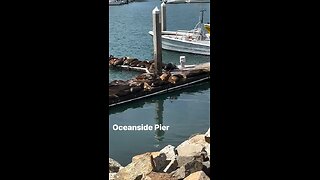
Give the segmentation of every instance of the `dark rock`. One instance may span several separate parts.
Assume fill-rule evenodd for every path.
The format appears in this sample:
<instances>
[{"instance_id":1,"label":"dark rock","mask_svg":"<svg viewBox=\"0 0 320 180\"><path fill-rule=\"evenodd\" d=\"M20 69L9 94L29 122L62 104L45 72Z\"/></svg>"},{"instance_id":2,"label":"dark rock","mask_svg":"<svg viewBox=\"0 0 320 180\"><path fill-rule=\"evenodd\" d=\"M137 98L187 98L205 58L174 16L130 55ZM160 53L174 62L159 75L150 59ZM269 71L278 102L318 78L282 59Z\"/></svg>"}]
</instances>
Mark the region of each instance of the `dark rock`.
<instances>
[{"instance_id":1,"label":"dark rock","mask_svg":"<svg viewBox=\"0 0 320 180\"><path fill-rule=\"evenodd\" d=\"M164 168L163 172L168 173L170 173L174 171L178 168L178 164L176 159L172 159L165 169Z\"/></svg>"},{"instance_id":2,"label":"dark rock","mask_svg":"<svg viewBox=\"0 0 320 180\"><path fill-rule=\"evenodd\" d=\"M202 171L208 176L210 177L210 161L204 161L206 162L202 162L203 166L203 167Z\"/></svg>"},{"instance_id":3,"label":"dark rock","mask_svg":"<svg viewBox=\"0 0 320 180\"><path fill-rule=\"evenodd\" d=\"M160 172L164 170L170 162L171 161L167 161L166 159L166 155L163 153L159 153L159 154L152 156L152 160L154 165L154 171L156 172Z\"/></svg>"},{"instance_id":4,"label":"dark rock","mask_svg":"<svg viewBox=\"0 0 320 180\"><path fill-rule=\"evenodd\" d=\"M122 167L121 164L111 158L109 158L109 173L112 172L112 173L117 172L118 172L121 167Z\"/></svg>"}]
</instances>

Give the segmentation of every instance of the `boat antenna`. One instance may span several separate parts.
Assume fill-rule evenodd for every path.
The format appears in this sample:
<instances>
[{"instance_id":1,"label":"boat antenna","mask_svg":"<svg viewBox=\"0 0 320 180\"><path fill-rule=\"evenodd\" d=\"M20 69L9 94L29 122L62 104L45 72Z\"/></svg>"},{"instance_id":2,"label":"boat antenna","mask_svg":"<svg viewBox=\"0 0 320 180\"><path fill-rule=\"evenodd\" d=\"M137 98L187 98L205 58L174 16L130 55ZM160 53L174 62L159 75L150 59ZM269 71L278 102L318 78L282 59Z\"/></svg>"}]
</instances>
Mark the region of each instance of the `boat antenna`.
<instances>
[{"instance_id":1,"label":"boat antenna","mask_svg":"<svg viewBox=\"0 0 320 180\"><path fill-rule=\"evenodd\" d=\"M203 23L203 18L204 12L207 10L203 9L201 10L200 11L201 15L200 18L200 22Z\"/></svg>"}]
</instances>

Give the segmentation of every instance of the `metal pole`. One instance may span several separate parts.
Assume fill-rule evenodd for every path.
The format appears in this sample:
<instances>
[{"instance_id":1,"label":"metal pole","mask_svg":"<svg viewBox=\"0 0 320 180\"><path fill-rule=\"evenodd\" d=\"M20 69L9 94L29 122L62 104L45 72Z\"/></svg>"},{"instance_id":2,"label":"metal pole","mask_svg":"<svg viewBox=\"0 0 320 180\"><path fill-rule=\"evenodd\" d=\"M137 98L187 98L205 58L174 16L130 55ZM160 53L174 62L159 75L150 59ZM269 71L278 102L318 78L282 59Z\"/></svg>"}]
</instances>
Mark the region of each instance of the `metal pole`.
<instances>
[{"instance_id":1,"label":"metal pole","mask_svg":"<svg viewBox=\"0 0 320 180\"><path fill-rule=\"evenodd\" d=\"M153 19L153 38L154 54L155 70L155 74L160 75L162 72L162 50L161 33L161 29L160 16L160 12L158 8L157 7L152 11Z\"/></svg>"},{"instance_id":2,"label":"metal pole","mask_svg":"<svg viewBox=\"0 0 320 180\"><path fill-rule=\"evenodd\" d=\"M163 2L161 5L161 26L162 24L161 29L162 31L166 31L166 3Z\"/></svg>"}]
</instances>

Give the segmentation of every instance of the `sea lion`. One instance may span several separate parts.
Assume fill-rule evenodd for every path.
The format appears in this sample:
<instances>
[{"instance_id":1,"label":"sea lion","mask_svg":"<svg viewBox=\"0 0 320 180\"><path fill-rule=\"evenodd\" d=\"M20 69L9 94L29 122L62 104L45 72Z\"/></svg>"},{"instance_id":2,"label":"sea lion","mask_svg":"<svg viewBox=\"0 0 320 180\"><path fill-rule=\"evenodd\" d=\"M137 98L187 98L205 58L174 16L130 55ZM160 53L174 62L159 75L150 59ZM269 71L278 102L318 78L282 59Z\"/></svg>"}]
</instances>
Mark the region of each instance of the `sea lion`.
<instances>
[{"instance_id":1,"label":"sea lion","mask_svg":"<svg viewBox=\"0 0 320 180\"><path fill-rule=\"evenodd\" d=\"M151 90L153 88L146 82L144 82L144 90L147 91Z\"/></svg>"},{"instance_id":2,"label":"sea lion","mask_svg":"<svg viewBox=\"0 0 320 180\"><path fill-rule=\"evenodd\" d=\"M143 68L147 67L148 62L146 61L141 61L143 62L139 63L139 67Z\"/></svg>"},{"instance_id":3,"label":"sea lion","mask_svg":"<svg viewBox=\"0 0 320 180\"><path fill-rule=\"evenodd\" d=\"M119 60L115 58L109 60L109 65L113 65L116 60Z\"/></svg>"},{"instance_id":4,"label":"sea lion","mask_svg":"<svg viewBox=\"0 0 320 180\"><path fill-rule=\"evenodd\" d=\"M129 64L129 66L131 66L136 63L140 61L136 59L135 59L131 60L131 62Z\"/></svg>"},{"instance_id":5,"label":"sea lion","mask_svg":"<svg viewBox=\"0 0 320 180\"><path fill-rule=\"evenodd\" d=\"M126 90L121 90L116 93L115 95L119 96L122 97L120 96L125 96L129 94L130 92L131 94L130 89L124 89Z\"/></svg>"},{"instance_id":6,"label":"sea lion","mask_svg":"<svg viewBox=\"0 0 320 180\"><path fill-rule=\"evenodd\" d=\"M169 63L164 66L164 70L169 71L173 70L174 68L175 70L175 66L171 63Z\"/></svg>"},{"instance_id":7,"label":"sea lion","mask_svg":"<svg viewBox=\"0 0 320 180\"><path fill-rule=\"evenodd\" d=\"M150 73L154 73L155 71L155 64L153 63L149 66L148 70Z\"/></svg>"},{"instance_id":8,"label":"sea lion","mask_svg":"<svg viewBox=\"0 0 320 180\"><path fill-rule=\"evenodd\" d=\"M137 60L135 61L134 61L131 63L130 64L131 67L138 67L138 64L142 62L138 60Z\"/></svg>"},{"instance_id":9,"label":"sea lion","mask_svg":"<svg viewBox=\"0 0 320 180\"><path fill-rule=\"evenodd\" d=\"M109 95L109 104L111 104L115 102L119 97L116 95Z\"/></svg>"},{"instance_id":10,"label":"sea lion","mask_svg":"<svg viewBox=\"0 0 320 180\"><path fill-rule=\"evenodd\" d=\"M147 79L146 73L144 73L139 75L138 75L135 79L139 81L142 80Z\"/></svg>"},{"instance_id":11,"label":"sea lion","mask_svg":"<svg viewBox=\"0 0 320 180\"><path fill-rule=\"evenodd\" d=\"M112 100L114 100L118 98L118 96L117 96L113 94L114 95L109 95L109 101Z\"/></svg>"},{"instance_id":12,"label":"sea lion","mask_svg":"<svg viewBox=\"0 0 320 180\"><path fill-rule=\"evenodd\" d=\"M109 86L122 85L127 85L127 82L122 80L113 80L115 81L111 81L109 84Z\"/></svg>"},{"instance_id":13,"label":"sea lion","mask_svg":"<svg viewBox=\"0 0 320 180\"><path fill-rule=\"evenodd\" d=\"M126 61L125 59L123 65L130 65L131 62L135 60L132 58L131 59L127 58Z\"/></svg>"},{"instance_id":14,"label":"sea lion","mask_svg":"<svg viewBox=\"0 0 320 180\"><path fill-rule=\"evenodd\" d=\"M141 61L135 66L140 67L145 63L142 61Z\"/></svg>"},{"instance_id":15,"label":"sea lion","mask_svg":"<svg viewBox=\"0 0 320 180\"><path fill-rule=\"evenodd\" d=\"M114 66L121 65L123 64L124 60L123 59L120 59L116 60L113 64Z\"/></svg>"},{"instance_id":16,"label":"sea lion","mask_svg":"<svg viewBox=\"0 0 320 180\"><path fill-rule=\"evenodd\" d=\"M172 75L174 76L170 76L168 80L170 83L175 84L178 82L179 82L180 78L176 75Z\"/></svg>"},{"instance_id":17,"label":"sea lion","mask_svg":"<svg viewBox=\"0 0 320 180\"><path fill-rule=\"evenodd\" d=\"M151 83L151 87L155 87L162 86L164 83L162 80L158 79L156 80Z\"/></svg>"},{"instance_id":18,"label":"sea lion","mask_svg":"<svg viewBox=\"0 0 320 180\"><path fill-rule=\"evenodd\" d=\"M128 85L131 87L139 87L143 88L144 83L139 81L134 81L136 82L132 82Z\"/></svg>"},{"instance_id":19,"label":"sea lion","mask_svg":"<svg viewBox=\"0 0 320 180\"><path fill-rule=\"evenodd\" d=\"M171 75L169 72L167 73L163 73L160 77L161 80L164 81L168 81L168 80Z\"/></svg>"},{"instance_id":20,"label":"sea lion","mask_svg":"<svg viewBox=\"0 0 320 180\"><path fill-rule=\"evenodd\" d=\"M132 87L130 88L130 92L133 93L141 91L143 89L139 86L135 86L137 87Z\"/></svg>"}]
</instances>

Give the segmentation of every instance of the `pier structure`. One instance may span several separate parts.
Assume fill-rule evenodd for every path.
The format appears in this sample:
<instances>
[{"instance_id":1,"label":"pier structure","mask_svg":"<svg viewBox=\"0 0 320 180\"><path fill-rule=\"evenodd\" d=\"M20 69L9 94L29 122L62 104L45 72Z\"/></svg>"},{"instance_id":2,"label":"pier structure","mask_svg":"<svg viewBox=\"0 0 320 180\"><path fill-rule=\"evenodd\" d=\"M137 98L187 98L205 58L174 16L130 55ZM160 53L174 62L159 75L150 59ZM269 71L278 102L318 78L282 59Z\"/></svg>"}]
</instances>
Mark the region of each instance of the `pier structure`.
<instances>
[{"instance_id":1,"label":"pier structure","mask_svg":"<svg viewBox=\"0 0 320 180\"><path fill-rule=\"evenodd\" d=\"M161 32L166 31L166 3L162 2L161 7L160 14L161 12Z\"/></svg>"},{"instance_id":2,"label":"pier structure","mask_svg":"<svg viewBox=\"0 0 320 180\"><path fill-rule=\"evenodd\" d=\"M154 33L153 39L154 53L155 71L154 73L158 75L161 75L162 70L161 65L162 67L162 51L161 30L160 13L159 9L156 7L155 7L152 12L153 20L153 35Z\"/></svg>"}]
</instances>

